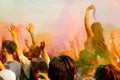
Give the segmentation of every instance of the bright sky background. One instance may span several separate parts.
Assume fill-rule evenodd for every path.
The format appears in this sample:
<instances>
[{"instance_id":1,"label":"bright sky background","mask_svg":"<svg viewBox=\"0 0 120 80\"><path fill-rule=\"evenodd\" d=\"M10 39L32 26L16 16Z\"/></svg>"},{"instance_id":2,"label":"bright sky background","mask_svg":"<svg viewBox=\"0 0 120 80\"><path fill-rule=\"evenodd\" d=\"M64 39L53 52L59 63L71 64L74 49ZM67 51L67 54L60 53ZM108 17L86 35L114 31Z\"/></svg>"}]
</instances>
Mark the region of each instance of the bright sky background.
<instances>
[{"instance_id":1,"label":"bright sky background","mask_svg":"<svg viewBox=\"0 0 120 80\"><path fill-rule=\"evenodd\" d=\"M61 21L65 19L64 18L66 19L66 15L67 16L71 17L71 19L76 20L82 20L84 16L85 9L91 4L94 4L96 8L97 9L96 14L98 20L103 22L104 23L109 23L113 24L117 26L120 26L119 22L120 20L120 10L119 6L120 0L86 0L0 0L0 19L1 21L5 21L17 23L25 23L30 22L34 23L37 27L48 27L50 30L50 27L57 23L59 20L60 19ZM46 32L46 29L45 30Z\"/></svg>"},{"instance_id":2,"label":"bright sky background","mask_svg":"<svg viewBox=\"0 0 120 80\"><path fill-rule=\"evenodd\" d=\"M84 32L85 34L84 25L84 16L86 8L91 4L95 4L94 5L96 8L96 17L97 21L99 21L104 25L108 24L108 23L115 26L116 27L120 28L120 7L119 9L120 0L0 0L0 25L1 23L0 30L1 34L5 34L3 33L7 30L8 26L6 27L5 23L6 24L11 23L11 22L19 26L20 32L21 37L26 38L21 35L29 35L23 26L22 28L21 25L24 26L25 26L29 23L33 23L35 26L35 33L38 34L47 33L52 35L59 36L57 40L56 41L64 40L61 38L72 36L73 36L79 32L80 34L80 38L84 40ZM57 42L60 43L62 42ZM3 26L4 24L4 28ZM71 38L73 37L69 37ZM64 38L66 39L68 38Z\"/></svg>"}]
</instances>

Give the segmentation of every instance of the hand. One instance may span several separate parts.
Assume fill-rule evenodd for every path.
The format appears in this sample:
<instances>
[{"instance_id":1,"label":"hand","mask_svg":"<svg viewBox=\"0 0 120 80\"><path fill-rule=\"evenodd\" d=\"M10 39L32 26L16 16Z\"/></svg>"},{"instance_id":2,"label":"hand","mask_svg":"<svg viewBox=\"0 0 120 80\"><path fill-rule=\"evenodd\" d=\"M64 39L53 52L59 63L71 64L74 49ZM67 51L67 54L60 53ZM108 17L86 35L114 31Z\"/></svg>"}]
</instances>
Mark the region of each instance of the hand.
<instances>
[{"instance_id":1,"label":"hand","mask_svg":"<svg viewBox=\"0 0 120 80\"><path fill-rule=\"evenodd\" d=\"M12 35L12 36L16 36L17 33L16 32L15 26L16 25L12 24L11 23L10 28L9 30Z\"/></svg>"},{"instance_id":2,"label":"hand","mask_svg":"<svg viewBox=\"0 0 120 80\"><path fill-rule=\"evenodd\" d=\"M5 68L2 62L1 61L0 59L0 70L6 69Z\"/></svg>"},{"instance_id":3,"label":"hand","mask_svg":"<svg viewBox=\"0 0 120 80\"><path fill-rule=\"evenodd\" d=\"M34 31L34 25L30 23L28 28L25 29L27 29L29 33L33 33Z\"/></svg>"},{"instance_id":4,"label":"hand","mask_svg":"<svg viewBox=\"0 0 120 80\"><path fill-rule=\"evenodd\" d=\"M69 40L69 44L71 45L72 48L74 45L74 41L73 40Z\"/></svg>"},{"instance_id":5,"label":"hand","mask_svg":"<svg viewBox=\"0 0 120 80\"><path fill-rule=\"evenodd\" d=\"M113 29L110 33L110 38L113 39L114 39L116 35L115 36L115 31Z\"/></svg>"},{"instance_id":6,"label":"hand","mask_svg":"<svg viewBox=\"0 0 120 80\"><path fill-rule=\"evenodd\" d=\"M40 47L43 51L45 47L45 42L43 40L40 44Z\"/></svg>"},{"instance_id":7,"label":"hand","mask_svg":"<svg viewBox=\"0 0 120 80\"><path fill-rule=\"evenodd\" d=\"M87 11L92 10L90 9L95 9L94 5L92 3L87 9Z\"/></svg>"},{"instance_id":8,"label":"hand","mask_svg":"<svg viewBox=\"0 0 120 80\"><path fill-rule=\"evenodd\" d=\"M28 45L28 39L25 39L24 42L27 47Z\"/></svg>"},{"instance_id":9,"label":"hand","mask_svg":"<svg viewBox=\"0 0 120 80\"><path fill-rule=\"evenodd\" d=\"M2 36L2 43L5 39L6 41L6 36Z\"/></svg>"}]
</instances>

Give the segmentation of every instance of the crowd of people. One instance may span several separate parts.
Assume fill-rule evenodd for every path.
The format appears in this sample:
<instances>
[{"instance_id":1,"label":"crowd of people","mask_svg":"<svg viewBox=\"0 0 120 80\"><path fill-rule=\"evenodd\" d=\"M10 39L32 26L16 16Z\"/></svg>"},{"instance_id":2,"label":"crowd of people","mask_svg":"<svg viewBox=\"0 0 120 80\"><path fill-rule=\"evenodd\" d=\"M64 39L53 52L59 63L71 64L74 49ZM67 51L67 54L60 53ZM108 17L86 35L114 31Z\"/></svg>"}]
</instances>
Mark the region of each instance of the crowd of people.
<instances>
[{"instance_id":1,"label":"crowd of people","mask_svg":"<svg viewBox=\"0 0 120 80\"><path fill-rule=\"evenodd\" d=\"M95 9L94 5L90 5L86 10L84 20L87 37L86 41L84 43L84 49L78 49L81 47L74 47L73 42L70 42L70 43L74 50L71 53L76 56L73 58L72 56L68 55L66 55L70 53L66 51L59 53L61 55L54 57L50 57L46 49L46 45L44 40L38 44L36 42L34 34L34 28L33 24L29 24L29 28L26 28L29 33L31 37L32 43L32 45L29 45L28 40L25 40L25 44L29 50L29 51L22 50L20 46L20 42L18 40L17 32L16 28L14 24L10 25L9 33L10 31L12 38L13 36L13 40L9 40L3 39L2 42L2 46L0 56L1 56L0 65L0 80L120 80L120 53L118 44L115 38L115 32L111 30L110 38L109 47L106 45L105 40L103 34L103 28L100 22L93 22L92 24L89 22L90 18L90 11L93 10L93 14L95 14Z\"/></svg>"}]
</instances>

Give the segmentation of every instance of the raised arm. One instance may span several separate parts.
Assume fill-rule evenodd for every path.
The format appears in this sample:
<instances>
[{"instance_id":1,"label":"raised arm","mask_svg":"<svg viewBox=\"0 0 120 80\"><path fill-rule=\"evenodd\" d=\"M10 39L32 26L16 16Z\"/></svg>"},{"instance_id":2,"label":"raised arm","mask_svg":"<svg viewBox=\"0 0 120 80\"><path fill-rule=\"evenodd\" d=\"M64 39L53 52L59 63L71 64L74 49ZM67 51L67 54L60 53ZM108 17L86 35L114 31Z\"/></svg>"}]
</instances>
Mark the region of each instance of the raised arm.
<instances>
[{"instance_id":1,"label":"raised arm","mask_svg":"<svg viewBox=\"0 0 120 80\"><path fill-rule=\"evenodd\" d=\"M5 68L2 62L1 61L0 59L0 70L6 69Z\"/></svg>"},{"instance_id":2,"label":"raised arm","mask_svg":"<svg viewBox=\"0 0 120 80\"><path fill-rule=\"evenodd\" d=\"M111 52L110 58L111 64L115 66L116 68L120 70L119 66L117 65L119 65L120 57L120 53L118 44L116 40L115 33L114 31L111 31L110 36L111 44L109 45L113 47L110 49L114 52Z\"/></svg>"},{"instance_id":3,"label":"raised arm","mask_svg":"<svg viewBox=\"0 0 120 80\"><path fill-rule=\"evenodd\" d=\"M19 56L23 55L22 49L20 47L18 40L16 31L15 26L16 25L12 24L11 23L10 28L9 30L13 37L15 44L16 42L17 48L16 50L18 55Z\"/></svg>"},{"instance_id":4,"label":"raised arm","mask_svg":"<svg viewBox=\"0 0 120 80\"><path fill-rule=\"evenodd\" d=\"M34 35L34 25L30 23L28 28L26 28L30 34L32 41L32 45L36 45L36 43Z\"/></svg>"},{"instance_id":5,"label":"raised arm","mask_svg":"<svg viewBox=\"0 0 120 80\"><path fill-rule=\"evenodd\" d=\"M30 46L28 42L28 39L26 39L25 38L24 43L30 50Z\"/></svg>"},{"instance_id":6,"label":"raised arm","mask_svg":"<svg viewBox=\"0 0 120 80\"><path fill-rule=\"evenodd\" d=\"M111 31L111 35L110 33L111 37L110 36L111 40L113 48L112 50L114 50L116 56L117 55L120 59L120 54L119 47L118 43L116 39L115 32L113 31Z\"/></svg>"},{"instance_id":7,"label":"raised arm","mask_svg":"<svg viewBox=\"0 0 120 80\"><path fill-rule=\"evenodd\" d=\"M49 66L50 59L48 54L45 48L45 42L44 41L40 43L40 47L42 51L43 55L43 57L45 60L48 66Z\"/></svg>"},{"instance_id":8,"label":"raised arm","mask_svg":"<svg viewBox=\"0 0 120 80\"><path fill-rule=\"evenodd\" d=\"M16 25L11 24L10 29L11 30L9 30L13 37L15 44L16 42L17 48L16 50L21 63L25 64L29 62L30 62L27 57L25 57L21 48L20 47L18 40L16 31L15 26Z\"/></svg>"},{"instance_id":9,"label":"raised arm","mask_svg":"<svg viewBox=\"0 0 120 80\"><path fill-rule=\"evenodd\" d=\"M48 66L49 66L50 58L48 55L47 51L46 50L45 48L43 55L44 58Z\"/></svg>"},{"instance_id":10,"label":"raised arm","mask_svg":"<svg viewBox=\"0 0 120 80\"><path fill-rule=\"evenodd\" d=\"M90 20L89 17L89 11L93 9L94 10L95 10L94 5L90 5L86 10L84 21L85 25L85 28L87 33L87 37L92 36L93 36L93 34L89 21Z\"/></svg>"}]
</instances>

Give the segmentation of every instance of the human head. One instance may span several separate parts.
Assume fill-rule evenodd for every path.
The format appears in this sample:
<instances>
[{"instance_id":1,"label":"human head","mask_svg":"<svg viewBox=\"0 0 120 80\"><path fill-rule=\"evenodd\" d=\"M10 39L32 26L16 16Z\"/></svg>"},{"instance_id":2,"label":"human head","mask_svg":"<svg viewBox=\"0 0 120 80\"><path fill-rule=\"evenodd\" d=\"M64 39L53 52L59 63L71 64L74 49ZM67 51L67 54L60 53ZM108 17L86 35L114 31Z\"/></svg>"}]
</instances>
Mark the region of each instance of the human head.
<instances>
[{"instance_id":1,"label":"human head","mask_svg":"<svg viewBox=\"0 0 120 80\"><path fill-rule=\"evenodd\" d=\"M48 67L45 61L41 59L42 60L35 58L32 59L31 67L31 71L30 69L31 74L30 79L33 80L49 80L48 75Z\"/></svg>"},{"instance_id":2,"label":"human head","mask_svg":"<svg viewBox=\"0 0 120 80\"><path fill-rule=\"evenodd\" d=\"M68 56L64 55L61 55L61 56L53 58L50 62L49 67L48 74L50 79L53 80L75 80L76 76L76 64L74 60Z\"/></svg>"},{"instance_id":3,"label":"human head","mask_svg":"<svg viewBox=\"0 0 120 80\"><path fill-rule=\"evenodd\" d=\"M103 34L103 30L102 25L98 22L94 22L91 27L92 31L94 34L93 42L94 44L92 45L95 45L100 42L103 42L104 40Z\"/></svg>"},{"instance_id":4,"label":"human head","mask_svg":"<svg viewBox=\"0 0 120 80\"><path fill-rule=\"evenodd\" d=\"M5 48L9 54L13 54L15 51L17 47L14 41L6 40L5 39L2 43L2 47L3 51Z\"/></svg>"},{"instance_id":5,"label":"human head","mask_svg":"<svg viewBox=\"0 0 120 80\"><path fill-rule=\"evenodd\" d=\"M40 41L40 46L34 45L31 46L29 50L29 55L30 53L31 58L37 58L41 55L43 55L44 50L45 46L45 42L43 40L41 43Z\"/></svg>"},{"instance_id":6,"label":"human head","mask_svg":"<svg viewBox=\"0 0 120 80\"><path fill-rule=\"evenodd\" d=\"M95 75L95 79L98 80L120 80L120 71L117 70L113 65L109 64L105 65L99 65L96 70Z\"/></svg>"},{"instance_id":7,"label":"human head","mask_svg":"<svg viewBox=\"0 0 120 80\"><path fill-rule=\"evenodd\" d=\"M40 47L35 45L34 45L30 47L29 52L29 57L32 58L38 58L40 54Z\"/></svg>"},{"instance_id":8,"label":"human head","mask_svg":"<svg viewBox=\"0 0 120 80\"><path fill-rule=\"evenodd\" d=\"M100 36L101 35L102 37L103 33L103 30L102 25L98 22L94 22L91 27L93 32L95 36Z\"/></svg>"},{"instance_id":9,"label":"human head","mask_svg":"<svg viewBox=\"0 0 120 80\"><path fill-rule=\"evenodd\" d=\"M103 28L102 25L99 22L94 22L91 27L94 34L93 40L92 40L92 45L95 50L96 55L99 55L100 57L107 58L108 57L108 53L109 53L108 49L105 43L104 35L103 35ZM104 53L105 53L105 54ZM104 55L103 55L104 54Z\"/></svg>"}]
</instances>

